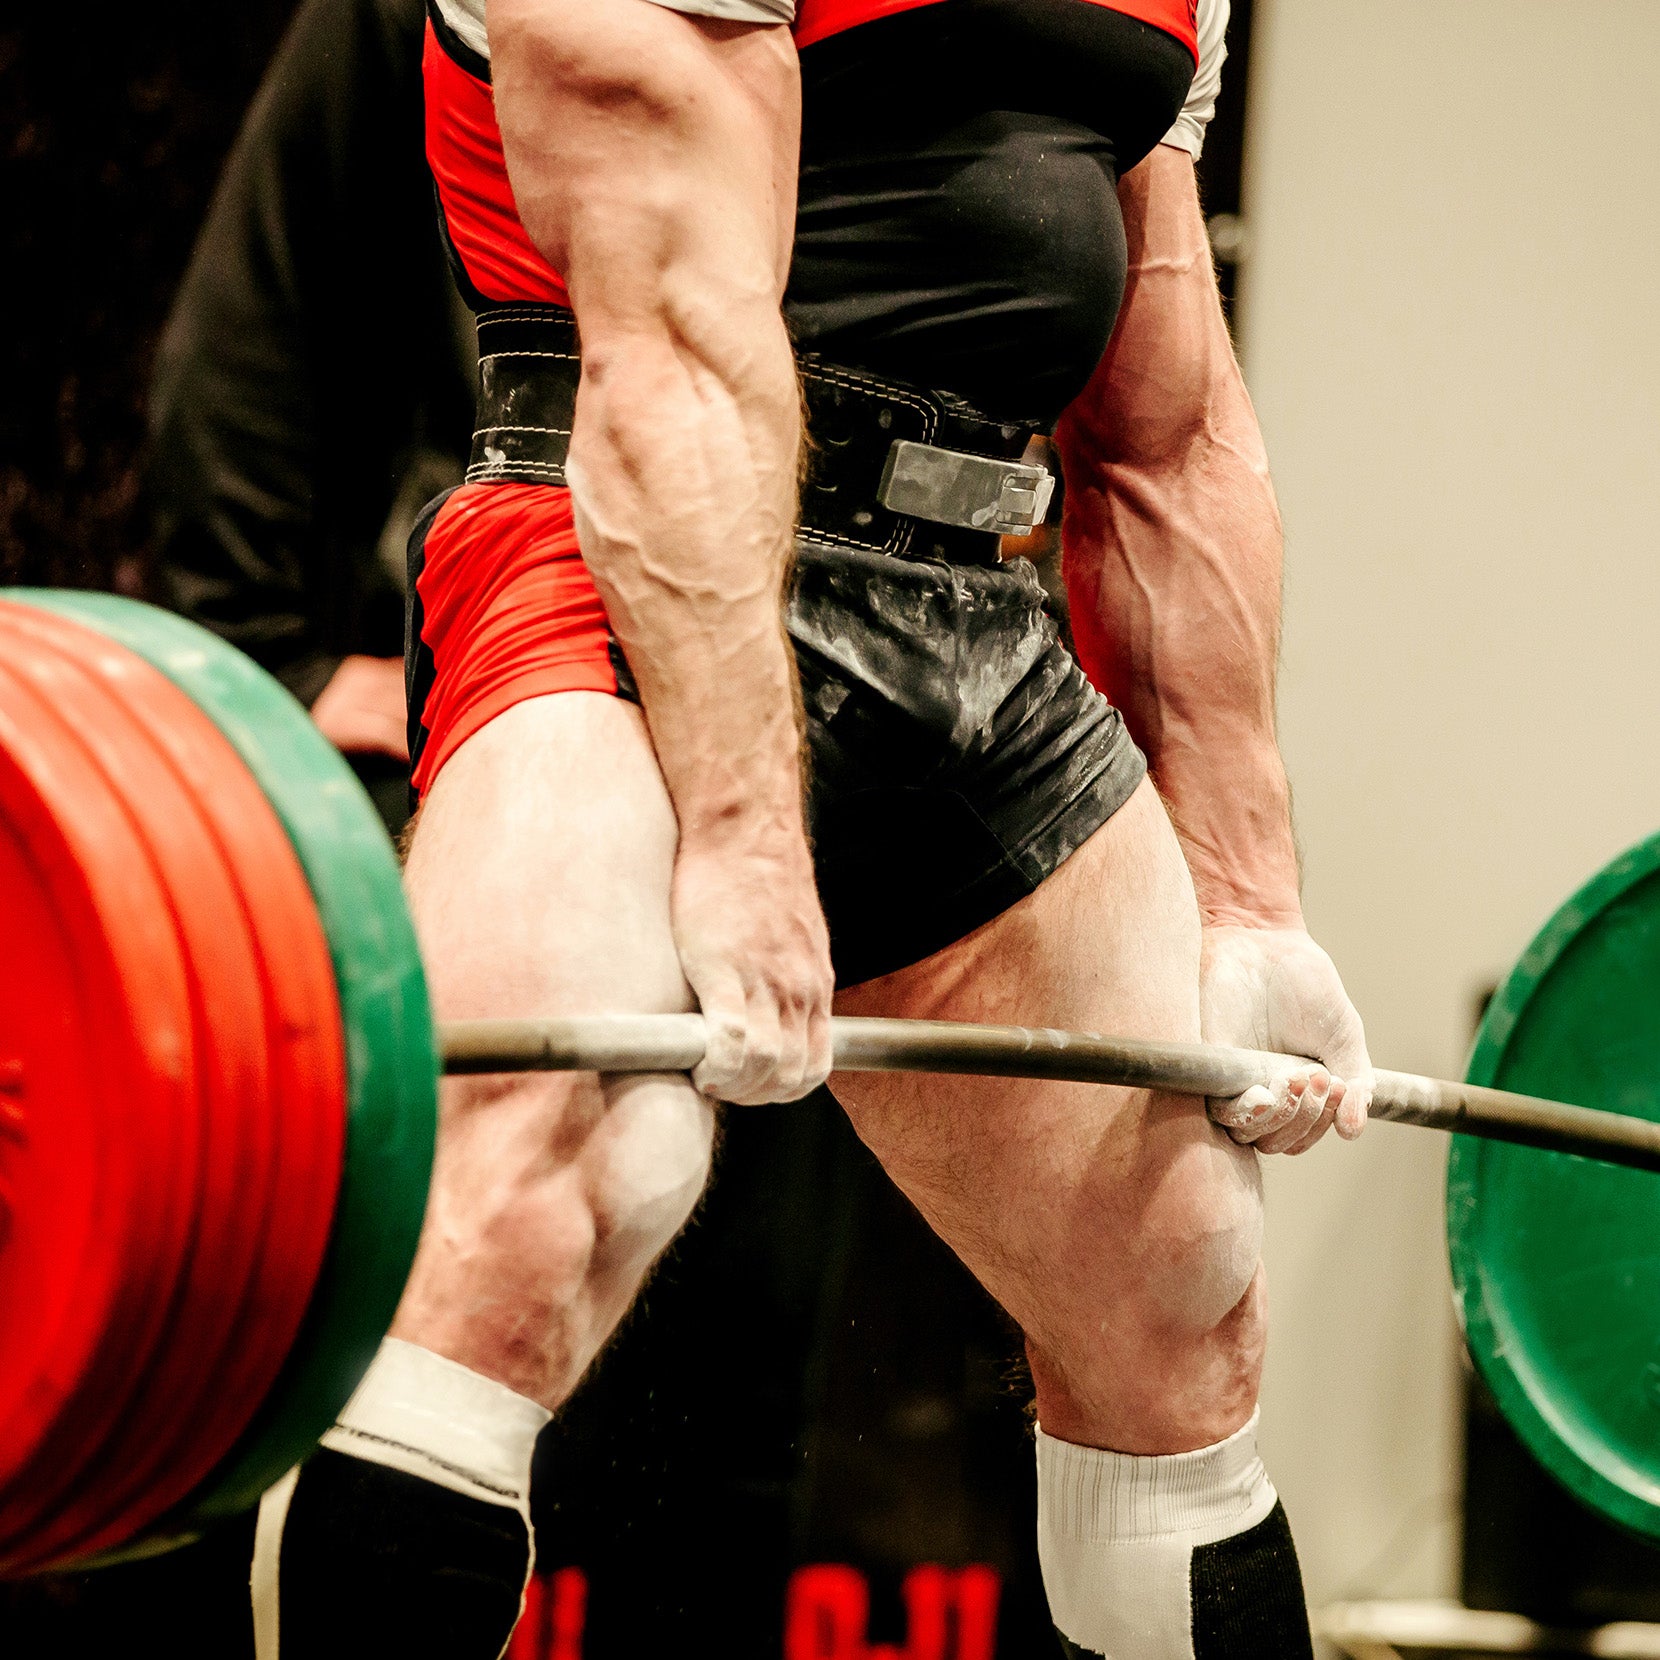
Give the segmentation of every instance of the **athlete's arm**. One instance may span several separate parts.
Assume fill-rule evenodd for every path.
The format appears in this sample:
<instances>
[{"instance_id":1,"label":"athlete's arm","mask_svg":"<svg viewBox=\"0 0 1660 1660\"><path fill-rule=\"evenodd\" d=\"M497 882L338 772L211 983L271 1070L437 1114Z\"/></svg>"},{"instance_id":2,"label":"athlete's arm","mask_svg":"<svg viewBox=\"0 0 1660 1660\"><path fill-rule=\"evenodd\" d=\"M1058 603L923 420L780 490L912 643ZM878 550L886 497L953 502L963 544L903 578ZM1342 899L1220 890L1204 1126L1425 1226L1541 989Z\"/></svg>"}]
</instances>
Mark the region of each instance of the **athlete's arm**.
<instances>
[{"instance_id":1,"label":"athlete's arm","mask_svg":"<svg viewBox=\"0 0 1660 1660\"><path fill-rule=\"evenodd\" d=\"M381 754L408 763L407 714L403 659L351 653L343 658L310 709L314 721L325 737L345 754Z\"/></svg>"},{"instance_id":2,"label":"athlete's arm","mask_svg":"<svg viewBox=\"0 0 1660 1660\"><path fill-rule=\"evenodd\" d=\"M1066 481L1065 556L1077 642L1085 668L1121 710L1145 752L1183 840L1205 921L1297 926L1302 919L1287 783L1274 726L1281 587L1281 528L1263 444L1221 311L1191 157L1161 144L1120 185L1131 267L1123 305L1107 355L1057 432Z\"/></svg>"},{"instance_id":3,"label":"athlete's arm","mask_svg":"<svg viewBox=\"0 0 1660 1660\"><path fill-rule=\"evenodd\" d=\"M682 963L713 1030L712 1052L697 1081L728 1100L784 1099L821 1081L828 1067L829 954L806 841L794 668L781 620L781 594L794 524L802 421L793 358L780 311L793 231L800 77L787 30L688 16L642 0L490 0L488 18L496 109L519 213L533 241L566 280L581 333L584 363L568 463L582 548L635 677L681 830L672 904Z\"/></svg>"},{"instance_id":4,"label":"athlete's arm","mask_svg":"<svg viewBox=\"0 0 1660 1660\"><path fill-rule=\"evenodd\" d=\"M1287 780L1274 726L1282 561L1281 527L1262 440L1222 313L1190 155L1162 144L1120 184L1131 268L1124 303L1107 355L1057 433L1066 483L1065 560L1075 635L1085 667L1123 712L1148 761L1186 852L1206 930L1206 1036L1313 1054L1351 1084L1370 1078L1363 1033L1329 960L1304 932ZM1270 1151L1301 1150L1336 1117L1344 1133L1359 1134L1370 1088L1335 1085L1321 1098L1317 1111L1273 1113L1259 1096L1245 1101L1234 1131Z\"/></svg>"}]
</instances>

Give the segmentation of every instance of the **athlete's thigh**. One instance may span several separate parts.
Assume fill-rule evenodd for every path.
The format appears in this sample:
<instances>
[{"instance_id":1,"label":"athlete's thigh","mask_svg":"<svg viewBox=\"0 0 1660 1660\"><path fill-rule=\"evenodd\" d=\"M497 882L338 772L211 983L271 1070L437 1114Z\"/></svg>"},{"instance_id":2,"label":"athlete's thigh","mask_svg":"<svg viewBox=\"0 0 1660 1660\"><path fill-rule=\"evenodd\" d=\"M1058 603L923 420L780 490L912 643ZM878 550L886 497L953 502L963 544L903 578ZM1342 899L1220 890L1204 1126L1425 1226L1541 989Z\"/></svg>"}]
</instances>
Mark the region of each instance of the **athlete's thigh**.
<instances>
[{"instance_id":1,"label":"athlete's thigh","mask_svg":"<svg viewBox=\"0 0 1660 1660\"><path fill-rule=\"evenodd\" d=\"M1248 1217L1257 1200L1255 1163L1210 1125L1197 1098L1033 1080L860 1073L836 1075L831 1086L890 1174L1040 1347L1064 1349L1079 1320L1101 1320L1103 1288L1118 1282L1156 1298L1165 1242L1192 1229L1195 1193L1237 1194ZM837 1002L841 1013L1059 1026L1171 1041L1198 1038L1199 923L1191 882L1164 809L1151 785L1143 781L1129 801L1036 891L990 923L924 962L844 992ZM1171 1283L1169 1296L1186 1299L1193 1287Z\"/></svg>"},{"instance_id":2,"label":"athlete's thigh","mask_svg":"<svg viewBox=\"0 0 1660 1660\"><path fill-rule=\"evenodd\" d=\"M439 1019L543 1017L606 1012L680 1012L694 1007L673 942L668 904L678 828L641 713L631 702L600 693L564 692L514 704L459 747L427 794L413 840L405 878ZM539 1074L511 1080L451 1080L446 1084L440 1182L463 1204L471 1187L495 1182L512 1166L546 1164L550 1183L580 1157L585 1200L602 1188L624 1209L662 1189L677 1195L708 1134L710 1108L683 1077L619 1077L601 1082L590 1074ZM457 1110L494 1098L504 1104L488 1113Z\"/></svg>"},{"instance_id":3,"label":"athlete's thigh","mask_svg":"<svg viewBox=\"0 0 1660 1660\"><path fill-rule=\"evenodd\" d=\"M499 715L457 749L426 795L412 840L405 877L438 1014L445 1019L528 1016L553 1012L680 1010L691 1006L670 933L669 894L677 836L675 818L640 711L626 699L574 690L522 701Z\"/></svg>"},{"instance_id":4,"label":"athlete's thigh","mask_svg":"<svg viewBox=\"0 0 1660 1660\"><path fill-rule=\"evenodd\" d=\"M406 880L438 1018L540 1017L599 1012L676 1012L692 1007L669 927L669 890L678 832L639 709L600 693L566 692L513 705L458 748L428 792L413 837ZM713 1109L683 1075L598 1079L590 1073L447 1080L427 1226L396 1328L550 1403L562 1396L620 1315L650 1261L682 1223L706 1175Z\"/></svg>"}]
</instances>

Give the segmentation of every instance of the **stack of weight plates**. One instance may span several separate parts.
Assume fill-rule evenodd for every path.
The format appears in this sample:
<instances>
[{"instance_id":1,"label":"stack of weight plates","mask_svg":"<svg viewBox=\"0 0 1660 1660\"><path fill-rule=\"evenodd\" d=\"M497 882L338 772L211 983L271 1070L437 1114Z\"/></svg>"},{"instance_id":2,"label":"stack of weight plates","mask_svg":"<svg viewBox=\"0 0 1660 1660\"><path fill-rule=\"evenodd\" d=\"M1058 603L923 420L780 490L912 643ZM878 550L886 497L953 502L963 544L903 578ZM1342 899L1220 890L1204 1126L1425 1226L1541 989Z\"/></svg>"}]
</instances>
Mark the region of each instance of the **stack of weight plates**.
<instances>
[{"instance_id":1,"label":"stack of weight plates","mask_svg":"<svg viewBox=\"0 0 1660 1660\"><path fill-rule=\"evenodd\" d=\"M1652 1174L1556 1153L1458 1136L1449 1163L1447 1215L1451 1264L1469 1350L1506 1416L1541 1463L1584 1501L1634 1530L1660 1539L1660 1180ZM1536 937L1493 999L1472 1054L1469 1081L1660 1121L1660 840L1658 835L1622 855L1569 900Z\"/></svg>"},{"instance_id":2,"label":"stack of weight plates","mask_svg":"<svg viewBox=\"0 0 1660 1660\"><path fill-rule=\"evenodd\" d=\"M179 618L109 596L12 590L0 597L0 1573L31 1572L188 1536L213 1518L242 1510L311 1447L348 1398L395 1310L419 1232L433 1147L436 1068L423 978L390 844L354 777L294 700L241 654Z\"/></svg>"}]
</instances>

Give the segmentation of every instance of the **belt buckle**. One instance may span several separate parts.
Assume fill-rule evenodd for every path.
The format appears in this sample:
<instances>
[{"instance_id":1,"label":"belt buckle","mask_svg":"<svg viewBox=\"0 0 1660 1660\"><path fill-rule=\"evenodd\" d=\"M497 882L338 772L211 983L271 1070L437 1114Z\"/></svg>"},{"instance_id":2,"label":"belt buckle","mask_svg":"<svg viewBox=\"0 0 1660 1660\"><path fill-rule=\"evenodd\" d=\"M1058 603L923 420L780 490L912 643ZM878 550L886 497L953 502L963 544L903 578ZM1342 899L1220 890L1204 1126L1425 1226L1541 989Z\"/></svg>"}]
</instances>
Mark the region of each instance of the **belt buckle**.
<instances>
[{"instance_id":1,"label":"belt buckle","mask_svg":"<svg viewBox=\"0 0 1660 1660\"><path fill-rule=\"evenodd\" d=\"M890 511L940 524L1001 535L1029 535L1045 518L1054 489L1054 477L1042 466L949 450L900 438L890 447L876 499Z\"/></svg>"}]
</instances>

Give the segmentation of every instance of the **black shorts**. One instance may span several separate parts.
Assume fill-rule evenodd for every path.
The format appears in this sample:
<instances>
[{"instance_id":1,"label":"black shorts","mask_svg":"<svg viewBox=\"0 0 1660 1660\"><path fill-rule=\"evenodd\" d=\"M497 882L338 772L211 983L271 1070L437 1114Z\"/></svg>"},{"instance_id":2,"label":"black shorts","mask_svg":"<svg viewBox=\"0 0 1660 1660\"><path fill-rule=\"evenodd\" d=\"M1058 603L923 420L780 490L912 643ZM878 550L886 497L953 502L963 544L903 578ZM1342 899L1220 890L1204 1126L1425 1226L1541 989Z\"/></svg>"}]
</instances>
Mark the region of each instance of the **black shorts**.
<instances>
[{"instance_id":1,"label":"black shorts","mask_svg":"<svg viewBox=\"0 0 1660 1660\"><path fill-rule=\"evenodd\" d=\"M797 654L810 749L813 850L839 986L856 984L919 961L983 925L1035 889L1129 798L1147 769L1117 710L1094 688L1060 640L1035 571L1025 559L994 566L948 564L801 541L787 621Z\"/></svg>"},{"instance_id":2,"label":"black shorts","mask_svg":"<svg viewBox=\"0 0 1660 1660\"><path fill-rule=\"evenodd\" d=\"M787 620L798 663L810 758L810 828L839 986L855 984L921 960L986 923L1039 885L1131 795L1146 767L1117 710L1091 685L1059 638L1034 569L1025 559L997 566L914 559L805 539L799 541ZM419 731L433 667L414 606L410 639L411 731ZM606 690L639 701L626 661L612 640ZM419 520L412 543L413 569L418 573L431 512Z\"/></svg>"}]
</instances>

